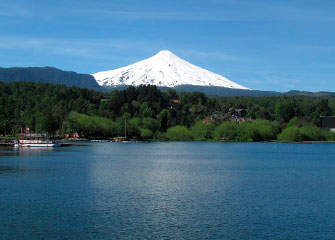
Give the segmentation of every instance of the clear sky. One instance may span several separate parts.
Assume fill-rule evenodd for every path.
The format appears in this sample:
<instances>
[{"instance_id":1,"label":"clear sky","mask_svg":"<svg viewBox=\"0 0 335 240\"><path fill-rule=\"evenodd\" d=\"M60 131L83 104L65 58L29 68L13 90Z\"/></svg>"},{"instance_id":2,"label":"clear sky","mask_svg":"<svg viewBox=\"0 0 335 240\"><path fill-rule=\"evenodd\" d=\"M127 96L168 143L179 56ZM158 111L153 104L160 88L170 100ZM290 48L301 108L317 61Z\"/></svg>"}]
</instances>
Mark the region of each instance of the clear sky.
<instances>
[{"instance_id":1,"label":"clear sky","mask_svg":"<svg viewBox=\"0 0 335 240\"><path fill-rule=\"evenodd\" d=\"M118 68L149 57L161 50L168 49L187 61L222 75L240 84L253 89L265 90L286 91L294 89L312 91L335 91L335 0L171 0L167 1L153 0L96 0L56 0L0 0L0 67L52 66L65 70L70 70L82 73L91 73Z\"/></svg>"}]
</instances>

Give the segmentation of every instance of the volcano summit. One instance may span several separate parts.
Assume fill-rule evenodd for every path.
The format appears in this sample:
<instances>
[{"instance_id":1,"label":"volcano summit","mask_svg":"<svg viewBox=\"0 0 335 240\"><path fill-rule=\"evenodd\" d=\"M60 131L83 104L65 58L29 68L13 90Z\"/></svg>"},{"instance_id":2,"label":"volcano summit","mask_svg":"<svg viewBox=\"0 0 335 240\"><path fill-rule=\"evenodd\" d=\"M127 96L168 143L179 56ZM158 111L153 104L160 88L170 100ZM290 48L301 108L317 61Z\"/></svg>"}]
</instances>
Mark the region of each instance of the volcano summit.
<instances>
[{"instance_id":1,"label":"volcano summit","mask_svg":"<svg viewBox=\"0 0 335 240\"><path fill-rule=\"evenodd\" d=\"M113 70L100 72L92 74L92 75L100 86L105 87L112 87L124 85L128 86L151 85L155 85L159 87L173 87L185 85L204 86L211 86L248 90L249 88L237 84L222 76L209 71L192 64L180 58L168 50L164 50L149 58L127 66Z\"/></svg>"}]
</instances>

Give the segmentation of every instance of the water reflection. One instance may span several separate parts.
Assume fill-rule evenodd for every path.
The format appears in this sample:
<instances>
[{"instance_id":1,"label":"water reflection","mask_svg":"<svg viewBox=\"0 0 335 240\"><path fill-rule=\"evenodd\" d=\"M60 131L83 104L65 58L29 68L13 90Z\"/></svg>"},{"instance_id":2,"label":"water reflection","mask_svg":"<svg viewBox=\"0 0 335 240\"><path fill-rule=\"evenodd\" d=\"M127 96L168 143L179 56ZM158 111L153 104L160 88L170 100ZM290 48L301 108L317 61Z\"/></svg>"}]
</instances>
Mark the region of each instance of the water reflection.
<instances>
[{"instance_id":1,"label":"water reflection","mask_svg":"<svg viewBox=\"0 0 335 240\"><path fill-rule=\"evenodd\" d=\"M95 198L93 198L91 208L98 212L103 212L106 219L102 222L109 221L110 224L101 225L97 226L109 234L118 231L127 232L135 238L146 232L148 238L164 238L164 233L172 236L182 228L186 232L195 232L198 228L197 224L192 223L195 219L199 219L204 211L215 212L214 208L223 210L225 198L219 200L213 207L207 199L215 198L218 192L223 195L230 186L230 175L218 170L212 154L209 158L207 153L201 153L201 147L204 152L210 146L200 146L180 143L169 143L135 144L128 146L112 143L105 143L95 146L94 150L95 154L90 170L90 179ZM202 164L208 160L207 167ZM137 226L141 226L140 230Z\"/></svg>"},{"instance_id":2,"label":"water reflection","mask_svg":"<svg viewBox=\"0 0 335 240\"><path fill-rule=\"evenodd\" d=\"M18 167L8 166L0 166L0 174L9 172L13 172L17 170L18 169L19 169Z\"/></svg>"},{"instance_id":3,"label":"water reflection","mask_svg":"<svg viewBox=\"0 0 335 240\"><path fill-rule=\"evenodd\" d=\"M42 156L48 154L53 151L55 151L55 148L38 147L34 147L32 148L14 148L14 152L18 153L17 155L21 157L32 156Z\"/></svg>"},{"instance_id":4,"label":"water reflection","mask_svg":"<svg viewBox=\"0 0 335 240\"><path fill-rule=\"evenodd\" d=\"M0 148L0 157L3 156L40 156L51 152L56 150L53 148L40 147L26 148L3 147L4 148Z\"/></svg>"},{"instance_id":5,"label":"water reflection","mask_svg":"<svg viewBox=\"0 0 335 240\"><path fill-rule=\"evenodd\" d=\"M40 173L45 171L45 170L38 168L29 168L21 166L0 166L0 175L3 174L27 174L25 173L31 174L35 174L40 172Z\"/></svg>"},{"instance_id":6,"label":"water reflection","mask_svg":"<svg viewBox=\"0 0 335 240\"><path fill-rule=\"evenodd\" d=\"M215 143L152 143L148 144L96 143L83 146L46 150L26 149L20 152L13 149L0 152L0 204L1 208L0 225L1 239L208 239L263 239L284 238L290 235L292 239L334 239L333 223L335 216L333 205L335 198L335 148L330 145L299 145L236 143L219 144Z\"/></svg>"}]
</instances>

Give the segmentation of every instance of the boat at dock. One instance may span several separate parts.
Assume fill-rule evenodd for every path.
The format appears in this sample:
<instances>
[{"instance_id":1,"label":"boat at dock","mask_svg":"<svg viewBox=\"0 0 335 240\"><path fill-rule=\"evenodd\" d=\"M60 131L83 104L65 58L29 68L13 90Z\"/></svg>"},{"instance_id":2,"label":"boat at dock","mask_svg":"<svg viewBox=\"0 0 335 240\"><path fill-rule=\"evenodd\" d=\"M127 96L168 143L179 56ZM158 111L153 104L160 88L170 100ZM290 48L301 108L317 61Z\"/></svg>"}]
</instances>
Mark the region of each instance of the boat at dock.
<instances>
[{"instance_id":1,"label":"boat at dock","mask_svg":"<svg viewBox=\"0 0 335 240\"><path fill-rule=\"evenodd\" d=\"M61 144L52 140L50 140L48 134L44 133L21 133L19 139L14 140L14 147L18 148L21 147L59 147L62 145Z\"/></svg>"}]
</instances>

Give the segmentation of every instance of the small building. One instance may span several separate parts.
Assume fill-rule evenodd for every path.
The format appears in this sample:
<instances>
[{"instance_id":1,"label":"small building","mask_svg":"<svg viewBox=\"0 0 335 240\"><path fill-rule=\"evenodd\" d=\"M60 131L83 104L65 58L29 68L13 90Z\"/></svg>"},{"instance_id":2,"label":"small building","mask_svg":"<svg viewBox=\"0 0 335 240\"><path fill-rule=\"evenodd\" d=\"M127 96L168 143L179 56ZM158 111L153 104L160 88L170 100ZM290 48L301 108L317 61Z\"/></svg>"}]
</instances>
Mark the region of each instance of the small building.
<instances>
[{"instance_id":1,"label":"small building","mask_svg":"<svg viewBox=\"0 0 335 240\"><path fill-rule=\"evenodd\" d=\"M243 118L247 115L248 111L245 109L238 109L230 108L229 111L231 115L231 117L236 117L236 118L238 117Z\"/></svg>"},{"instance_id":2,"label":"small building","mask_svg":"<svg viewBox=\"0 0 335 240\"><path fill-rule=\"evenodd\" d=\"M179 104L180 102L180 100L178 99L172 99L171 102L175 104Z\"/></svg>"},{"instance_id":3,"label":"small building","mask_svg":"<svg viewBox=\"0 0 335 240\"><path fill-rule=\"evenodd\" d=\"M323 129L325 129L335 132L335 116L320 116L320 127Z\"/></svg>"}]
</instances>

